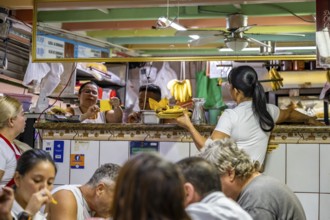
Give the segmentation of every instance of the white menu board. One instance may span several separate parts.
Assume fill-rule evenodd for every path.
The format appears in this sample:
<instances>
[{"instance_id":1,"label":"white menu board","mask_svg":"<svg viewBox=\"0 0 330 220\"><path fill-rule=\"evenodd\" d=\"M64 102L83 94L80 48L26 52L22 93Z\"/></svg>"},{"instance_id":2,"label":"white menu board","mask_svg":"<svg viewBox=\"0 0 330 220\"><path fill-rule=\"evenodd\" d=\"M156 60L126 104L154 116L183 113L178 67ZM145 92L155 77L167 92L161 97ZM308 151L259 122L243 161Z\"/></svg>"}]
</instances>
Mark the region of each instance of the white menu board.
<instances>
[{"instance_id":1,"label":"white menu board","mask_svg":"<svg viewBox=\"0 0 330 220\"><path fill-rule=\"evenodd\" d=\"M64 58L65 46L65 42L60 40L44 36L40 36L40 34L37 38L37 46L36 50L37 58Z\"/></svg>"}]
</instances>

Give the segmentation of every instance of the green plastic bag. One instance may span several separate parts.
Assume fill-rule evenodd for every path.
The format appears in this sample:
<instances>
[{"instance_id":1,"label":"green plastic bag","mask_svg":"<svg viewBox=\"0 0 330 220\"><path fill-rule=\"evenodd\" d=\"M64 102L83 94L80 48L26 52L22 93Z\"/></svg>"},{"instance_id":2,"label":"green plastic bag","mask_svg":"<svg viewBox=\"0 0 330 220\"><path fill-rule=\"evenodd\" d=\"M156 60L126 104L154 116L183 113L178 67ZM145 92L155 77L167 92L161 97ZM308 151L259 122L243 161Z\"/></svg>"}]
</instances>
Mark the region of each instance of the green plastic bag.
<instances>
[{"instance_id":1,"label":"green plastic bag","mask_svg":"<svg viewBox=\"0 0 330 220\"><path fill-rule=\"evenodd\" d=\"M221 86L218 86L218 79L216 78L212 78L212 79L207 76L206 75L205 70L196 73L196 94L197 98L204 98L206 101L203 108L207 109L220 108L224 106L225 105L223 101L222 94L222 90Z\"/></svg>"}]
</instances>

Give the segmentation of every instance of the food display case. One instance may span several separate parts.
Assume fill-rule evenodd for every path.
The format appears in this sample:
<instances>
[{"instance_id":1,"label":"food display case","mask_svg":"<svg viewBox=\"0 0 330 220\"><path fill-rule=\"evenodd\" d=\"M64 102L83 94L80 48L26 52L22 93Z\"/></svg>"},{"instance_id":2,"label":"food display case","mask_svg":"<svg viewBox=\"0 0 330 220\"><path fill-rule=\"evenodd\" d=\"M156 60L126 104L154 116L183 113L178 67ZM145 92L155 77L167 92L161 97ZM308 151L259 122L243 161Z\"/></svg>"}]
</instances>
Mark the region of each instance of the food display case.
<instances>
[{"instance_id":1,"label":"food display case","mask_svg":"<svg viewBox=\"0 0 330 220\"><path fill-rule=\"evenodd\" d=\"M301 88L299 89L283 89L276 91L268 92L268 102L278 106L282 109L293 108L298 111L311 116L316 116L320 120L324 121L329 126L329 111L328 102L330 93L326 93L325 99L319 99L322 88Z\"/></svg>"}]
</instances>

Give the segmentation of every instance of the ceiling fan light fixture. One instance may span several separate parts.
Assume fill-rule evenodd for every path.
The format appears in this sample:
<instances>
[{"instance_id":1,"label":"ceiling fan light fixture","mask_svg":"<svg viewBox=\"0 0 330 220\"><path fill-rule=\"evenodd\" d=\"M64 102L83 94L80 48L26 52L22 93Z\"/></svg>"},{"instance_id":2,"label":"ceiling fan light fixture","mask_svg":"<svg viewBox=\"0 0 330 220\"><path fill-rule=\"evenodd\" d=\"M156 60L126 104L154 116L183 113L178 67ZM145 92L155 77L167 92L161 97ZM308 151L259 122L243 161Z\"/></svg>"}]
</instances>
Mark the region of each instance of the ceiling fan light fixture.
<instances>
[{"instance_id":1,"label":"ceiling fan light fixture","mask_svg":"<svg viewBox=\"0 0 330 220\"><path fill-rule=\"evenodd\" d=\"M234 51L240 51L248 46L248 42L244 39L240 38L233 38L229 39L226 39L225 42L226 46Z\"/></svg>"}]
</instances>

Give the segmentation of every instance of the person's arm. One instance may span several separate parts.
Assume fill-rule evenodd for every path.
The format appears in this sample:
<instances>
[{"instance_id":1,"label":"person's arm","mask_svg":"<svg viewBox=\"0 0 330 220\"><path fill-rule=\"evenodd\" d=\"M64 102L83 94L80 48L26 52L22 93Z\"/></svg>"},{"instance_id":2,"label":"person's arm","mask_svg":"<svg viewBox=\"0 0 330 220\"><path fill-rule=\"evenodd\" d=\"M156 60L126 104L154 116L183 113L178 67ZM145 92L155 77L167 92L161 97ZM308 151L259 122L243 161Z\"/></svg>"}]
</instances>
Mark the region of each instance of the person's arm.
<instances>
[{"instance_id":1,"label":"person's arm","mask_svg":"<svg viewBox=\"0 0 330 220\"><path fill-rule=\"evenodd\" d=\"M112 110L106 112L106 122L109 123L122 123L123 113L123 111L120 106L120 100L116 97L112 97L114 98L111 98L110 102L112 106Z\"/></svg>"},{"instance_id":2,"label":"person's arm","mask_svg":"<svg viewBox=\"0 0 330 220\"><path fill-rule=\"evenodd\" d=\"M1 181L4 175L5 171L4 170L0 170L0 181Z\"/></svg>"},{"instance_id":3,"label":"person's arm","mask_svg":"<svg viewBox=\"0 0 330 220\"><path fill-rule=\"evenodd\" d=\"M199 150L201 150L203 148L206 141L206 138L201 135L194 126L191 121L188 115L188 114L185 113L184 115L176 119L178 125L186 129L190 132L192 138L195 144L198 149Z\"/></svg>"},{"instance_id":4,"label":"person's arm","mask_svg":"<svg viewBox=\"0 0 330 220\"><path fill-rule=\"evenodd\" d=\"M47 208L48 212L47 220L76 220L77 218L77 202L72 192L67 190L61 190L53 194L53 198L57 201L57 204L49 203Z\"/></svg>"},{"instance_id":5,"label":"person's arm","mask_svg":"<svg viewBox=\"0 0 330 220\"><path fill-rule=\"evenodd\" d=\"M80 118L79 118L81 122L82 122L87 119L95 117L93 118L96 118L98 113L100 110L98 106L96 105L92 105L94 106L90 106L87 111L87 112L84 113L80 115Z\"/></svg>"},{"instance_id":6,"label":"person's arm","mask_svg":"<svg viewBox=\"0 0 330 220\"><path fill-rule=\"evenodd\" d=\"M217 140L226 138L230 138L230 136L225 133L215 130L214 130L211 136L212 141L213 140Z\"/></svg>"},{"instance_id":7,"label":"person's arm","mask_svg":"<svg viewBox=\"0 0 330 220\"><path fill-rule=\"evenodd\" d=\"M276 122L276 124L279 124L285 122L291 122L304 123L309 125L324 126L324 125L322 122L318 121L316 117L312 117L295 110L292 108L287 108L289 109L281 110L278 118Z\"/></svg>"},{"instance_id":8,"label":"person's arm","mask_svg":"<svg viewBox=\"0 0 330 220\"><path fill-rule=\"evenodd\" d=\"M13 218L11 214L11 211L14 199L14 193L12 188L6 187L2 187L4 188L0 189L0 220L12 220Z\"/></svg>"}]
</instances>

